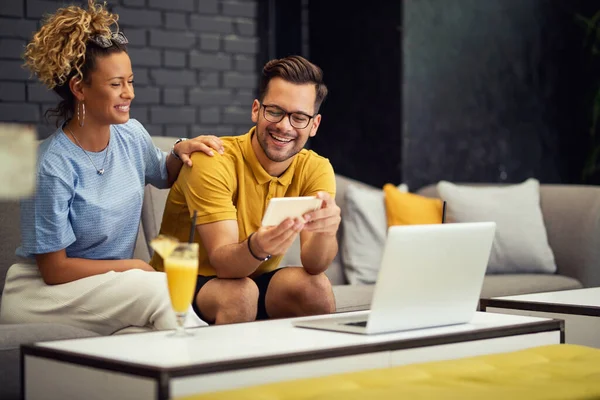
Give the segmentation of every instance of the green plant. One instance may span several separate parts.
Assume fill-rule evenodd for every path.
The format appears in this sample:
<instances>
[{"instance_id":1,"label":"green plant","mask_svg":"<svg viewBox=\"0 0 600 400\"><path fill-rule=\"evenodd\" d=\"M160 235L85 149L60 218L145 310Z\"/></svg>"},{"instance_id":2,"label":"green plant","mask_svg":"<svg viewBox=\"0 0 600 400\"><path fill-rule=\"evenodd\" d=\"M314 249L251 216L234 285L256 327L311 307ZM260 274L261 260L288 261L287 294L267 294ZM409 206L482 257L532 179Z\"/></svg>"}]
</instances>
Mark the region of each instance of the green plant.
<instances>
[{"instance_id":1,"label":"green plant","mask_svg":"<svg viewBox=\"0 0 600 400\"><path fill-rule=\"evenodd\" d=\"M590 148L588 154L582 173L582 181L588 183L593 180L600 171L600 67L600 9L591 17L585 17L577 14L577 19L585 31L584 48L585 52L588 57L587 64L591 69L593 78L590 89L591 90L589 116L589 140Z\"/></svg>"}]
</instances>

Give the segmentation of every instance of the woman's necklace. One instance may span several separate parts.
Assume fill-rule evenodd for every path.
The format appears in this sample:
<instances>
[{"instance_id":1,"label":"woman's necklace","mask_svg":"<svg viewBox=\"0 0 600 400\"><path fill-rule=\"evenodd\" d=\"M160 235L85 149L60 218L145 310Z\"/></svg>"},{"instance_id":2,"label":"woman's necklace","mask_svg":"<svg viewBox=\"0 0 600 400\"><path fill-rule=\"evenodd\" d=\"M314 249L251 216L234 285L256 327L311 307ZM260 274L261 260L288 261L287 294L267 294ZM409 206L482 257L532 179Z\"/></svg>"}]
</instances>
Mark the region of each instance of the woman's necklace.
<instances>
[{"instance_id":1,"label":"woman's necklace","mask_svg":"<svg viewBox=\"0 0 600 400\"><path fill-rule=\"evenodd\" d=\"M77 138L71 129L65 126L65 127L73 137L77 144L81 149L87 157L99 175L103 175L105 171L104 167L106 162L107 157L109 150L108 146L110 142L110 138L109 137L109 142L107 145L105 156L101 170L100 168L99 170L88 153L82 146Z\"/></svg>"}]
</instances>

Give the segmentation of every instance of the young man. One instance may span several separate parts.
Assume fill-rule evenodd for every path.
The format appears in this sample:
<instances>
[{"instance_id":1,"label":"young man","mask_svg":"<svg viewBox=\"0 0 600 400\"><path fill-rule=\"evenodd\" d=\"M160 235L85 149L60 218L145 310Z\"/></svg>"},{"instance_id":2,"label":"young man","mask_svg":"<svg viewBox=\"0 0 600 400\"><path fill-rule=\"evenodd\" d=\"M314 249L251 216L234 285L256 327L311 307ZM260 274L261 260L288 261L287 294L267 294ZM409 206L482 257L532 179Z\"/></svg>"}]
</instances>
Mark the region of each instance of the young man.
<instances>
[{"instance_id":1,"label":"young man","mask_svg":"<svg viewBox=\"0 0 600 400\"><path fill-rule=\"evenodd\" d=\"M327 93L321 69L298 55L268 62L263 69L259 91L259 99L254 100L252 107L252 120L256 125L246 135L222 138L225 152L211 157L196 152L192 157L193 167L182 170L168 197L160 233L174 236L184 242L187 238L193 213L197 211L197 240L200 244L198 282L193 306L199 317L210 323L223 324L264 319L330 313L334 311L335 304L330 282L324 273L338 251L336 236L340 221L340 209L336 204L334 171L328 160L304 148L308 138L316 135L321 119L318 110ZM271 197L316 196L324 200L321 209L305 214L303 218L289 219L274 227L261 227L261 219ZM300 235L302 267L277 268L280 261L298 235ZM155 255L151 263L157 269L162 270L161 258Z\"/></svg>"}]
</instances>

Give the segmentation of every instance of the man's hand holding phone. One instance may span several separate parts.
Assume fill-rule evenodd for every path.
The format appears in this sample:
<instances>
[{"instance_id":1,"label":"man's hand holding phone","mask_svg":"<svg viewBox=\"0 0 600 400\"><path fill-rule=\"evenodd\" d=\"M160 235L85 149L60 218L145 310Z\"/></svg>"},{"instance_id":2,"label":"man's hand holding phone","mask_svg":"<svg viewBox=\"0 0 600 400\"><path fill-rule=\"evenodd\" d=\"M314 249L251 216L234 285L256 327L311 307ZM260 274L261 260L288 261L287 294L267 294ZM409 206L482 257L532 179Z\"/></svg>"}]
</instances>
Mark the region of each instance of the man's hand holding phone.
<instances>
[{"instance_id":1,"label":"man's hand holding phone","mask_svg":"<svg viewBox=\"0 0 600 400\"><path fill-rule=\"evenodd\" d=\"M319 192L313 197L272 199L263 219L263 226L252 237L251 244L253 252L260 257L283 254L289 249L299 233L303 230L326 236L335 236L341 220L339 206L335 203L335 199L328 192ZM278 225L268 225L273 222L283 219ZM309 199L314 201L310 204Z\"/></svg>"},{"instance_id":2,"label":"man's hand holding phone","mask_svg":"<svg viewBox=\"0 0 600 400\"><path fill-rule=\"evenodd\" d=\"M252 237L252 241L251 245L254 253L261 257L271 255L277 255L284 254L291 246L299 232L304 228L305 224L303 218L287 218L276 226L262 226Z\"/></svg>"},{"instance_id":3,"label":"man's hand holding phone","mask_svg":"<svg viewBox=\"0 0 600 400\"><path fill-rule=\"evenodd\" d=\"M304 230L315 233L331 236L336 236L341 220L341 212L340 208L336 203L334 198L328 192L318 192L317 199L321 199L322 203L320 209L306 213L303 217L305 222L304 226Z\"/></svg>"}]
</instances>

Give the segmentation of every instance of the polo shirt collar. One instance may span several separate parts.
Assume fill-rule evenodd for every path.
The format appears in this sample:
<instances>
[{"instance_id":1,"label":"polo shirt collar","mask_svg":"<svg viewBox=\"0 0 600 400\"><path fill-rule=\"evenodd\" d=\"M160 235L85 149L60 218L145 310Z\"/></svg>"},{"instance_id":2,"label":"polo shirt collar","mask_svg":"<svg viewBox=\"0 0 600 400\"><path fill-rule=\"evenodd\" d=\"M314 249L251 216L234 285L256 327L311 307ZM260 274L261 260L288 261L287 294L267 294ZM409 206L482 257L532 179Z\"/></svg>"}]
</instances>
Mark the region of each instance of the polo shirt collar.
<instances>
[{"instance_id":1,"label":"polo shirt collar","mask_svg":"<svg viewBox=\"0 0 600 400\"><path fill-rule=\"evenodd\" d=\"M256 155L252 146L252 137L256 131L256 127L252 127L242 140L242 147L243 155L250 167L258 184L264 184L272 180L276 180L281 184L285 186L289 185L293 177L295 168L297 163L297 158L295 155L291 164L280 177L273 177L267 173L260 163Z\"/></svg>"}]
</instances>

